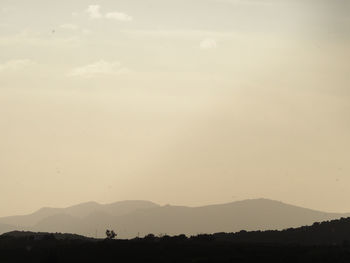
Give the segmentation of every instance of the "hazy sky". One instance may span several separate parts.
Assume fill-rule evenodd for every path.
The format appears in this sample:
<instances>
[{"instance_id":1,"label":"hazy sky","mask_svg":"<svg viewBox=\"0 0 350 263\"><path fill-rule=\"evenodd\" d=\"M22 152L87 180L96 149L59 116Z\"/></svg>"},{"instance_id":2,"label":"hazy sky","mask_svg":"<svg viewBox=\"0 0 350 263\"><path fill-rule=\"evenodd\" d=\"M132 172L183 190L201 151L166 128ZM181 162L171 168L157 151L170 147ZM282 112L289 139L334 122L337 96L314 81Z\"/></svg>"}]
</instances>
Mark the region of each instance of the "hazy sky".
<instances>
[{"instance_id":1,"label":"hazy sky","mask_svg":"<svg viewBox=\"0 0 350 263\"><path fill-rule=\"evenodd\" d=\"M104 203L127 199L146 199L162 204L199 205L233 201L248 198L265 197L303 206L327 211L350 212L350 0L106 0L94 1L0 0L0 216L31 212L43 206L64 206L92 200Z\"/></svg>"}]
</instances>

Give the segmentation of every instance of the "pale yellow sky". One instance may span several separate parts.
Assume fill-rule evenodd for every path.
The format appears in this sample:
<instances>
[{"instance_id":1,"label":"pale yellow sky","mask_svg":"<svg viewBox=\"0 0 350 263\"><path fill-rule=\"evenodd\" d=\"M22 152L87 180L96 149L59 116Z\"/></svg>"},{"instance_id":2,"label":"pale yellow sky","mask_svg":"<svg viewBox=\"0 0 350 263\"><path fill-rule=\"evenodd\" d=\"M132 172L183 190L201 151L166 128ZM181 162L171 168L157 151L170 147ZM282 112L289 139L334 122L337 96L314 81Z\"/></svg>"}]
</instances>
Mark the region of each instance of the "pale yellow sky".
<instances>
[{"instance_id":1,"label":"pale yellow sky","mask_svg":"<svg viewBox=\"0 0 350 263\"><path fill-rule=\"evenodd\" d=\"M350 176L350 89L350 5L348 0L185 0L110 0L88 1L0 0L0 216L31 212L43 206L64 206L92 200L105 203L128 199L150 200L161 204L202 205L250 198L263 197L326 211L350 212Z\"/></svg>"}]
</instances>

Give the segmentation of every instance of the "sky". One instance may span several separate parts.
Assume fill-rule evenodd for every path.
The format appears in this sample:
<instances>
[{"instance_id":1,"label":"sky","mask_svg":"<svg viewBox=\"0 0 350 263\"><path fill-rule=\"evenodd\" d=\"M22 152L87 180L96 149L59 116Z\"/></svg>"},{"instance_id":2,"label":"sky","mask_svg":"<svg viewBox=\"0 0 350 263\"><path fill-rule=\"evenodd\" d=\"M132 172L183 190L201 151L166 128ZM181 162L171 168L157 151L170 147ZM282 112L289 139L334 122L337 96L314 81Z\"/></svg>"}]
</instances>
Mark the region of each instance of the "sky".
<instances>
[{"instance_id":1,"label":"sky","mask_svg":"<svg viewBox=\"0 0 350 263\"><path fill-rule=\"evenodd\" d=\"M122 200L139 199L165 204L196 206L262 197L324 211L350 212L350 99L350 2L346 0L80 0L73 1L19 0L0 0L0 216L30 213L44 206L63 207L87 201L106 203Z\"/></svg>"}]
</instances>

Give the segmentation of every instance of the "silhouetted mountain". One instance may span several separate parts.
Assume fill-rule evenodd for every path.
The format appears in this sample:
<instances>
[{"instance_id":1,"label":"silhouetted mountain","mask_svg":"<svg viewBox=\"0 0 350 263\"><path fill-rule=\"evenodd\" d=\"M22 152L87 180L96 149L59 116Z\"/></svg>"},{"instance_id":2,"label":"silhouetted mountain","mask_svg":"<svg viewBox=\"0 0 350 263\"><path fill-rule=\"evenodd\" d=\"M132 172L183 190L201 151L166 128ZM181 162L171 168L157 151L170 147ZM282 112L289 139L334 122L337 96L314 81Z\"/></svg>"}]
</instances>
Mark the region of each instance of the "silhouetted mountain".
<instances>
[{"instance_id":1,"label":"silhouetted mountain","mask_svg":"<svg viewBox=\"0 0 350 263\"><path fill-rule=\"evenodd\" d=\"M330 220L350 216L349 214L326 213L286 204L276 201L265 199L254 199L241 201L225 204L196 207L172 206L161 206L145 201L130 201L120 202L108 205L100 205L96 203L87 203L63 209L44 208L29 216L15 217L10 218L13 222L22 223L17 225L19 230L27 230L45 232L57 232L74 233L94 237L104 237L106 229L114 229L120 238L132 238L136 236L143 236L150 233L159 234L180 235L178 234L195 235L201 233L234 232L242 230L252 231L257 230L276 230L307 225L311 225L315 222ZM0 222L6 223L9 218L1 218Z\"/></svg>"}]
</instances>

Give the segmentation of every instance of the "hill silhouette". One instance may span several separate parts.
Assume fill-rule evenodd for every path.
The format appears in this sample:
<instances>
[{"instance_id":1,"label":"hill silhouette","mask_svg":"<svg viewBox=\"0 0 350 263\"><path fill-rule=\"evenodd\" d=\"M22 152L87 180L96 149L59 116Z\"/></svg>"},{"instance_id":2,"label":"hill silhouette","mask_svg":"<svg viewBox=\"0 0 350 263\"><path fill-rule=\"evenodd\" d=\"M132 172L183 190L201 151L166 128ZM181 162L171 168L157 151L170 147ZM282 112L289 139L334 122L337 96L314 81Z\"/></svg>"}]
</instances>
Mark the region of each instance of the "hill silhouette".
<instances>
[{"instance_id":1,"label":"hill silhouette","mask_svg":"<svg viewBox=\"0 0 350 263\"><path fill-rule=\"evenodd\" d=\"M350 245L350 217L336 220L317 222L310 226L304 226L297 228L290 228L279 231L274 230L260 231L253 231L249 232L245 231L241 231L236 233L215 233L210 237L214 240L225 240L237 243L259 243L282 244L291 244L314 245L340 245L345 244Z\"/></svg>"},{"instance_id":2,"label":"hill silhouette","mask_svg":"<svg viewBox=\"0 0 350 263\"><path fill-rule=\"evenodd\" d=\"M93 241L94 239L79 235L75 234L65 233L53 233L41 232L21 231L13 231L2 234L1 237L3 240L10 239L19 239L40 240L54 239L58 240L88 240Z\"/></svg>"},{"instance_id":3,"label":"hill silhouette","mask_svg":"<svg viewBox=\"0 0 350 263\"><path fill-rule=\"evenodd\" d=\"M66 208L43 208L30 215L0 218L0 224L11 224L16 228L12 229L40 232L53 232L74 233L91 237L104 237L105 229L116 229L120 238L132 238L138 236L144 236L150 233L159 234L180 235L178 234L194 235L202 233L235 232L242 230L252 231L257 230L276 230L307 225L311 225L315 222L325 221L350 216L350 214L328 213L303 208L267 199L252 199L223 204L196 207L174 206L168 205L162 206L146 201L125 201L104 205L93 202L86 203Z\"/></svg>"},{"instance_id":4,"label":"hill silhouette","mask_svg":"<svg viewBox=\"0 0 350 263\"><path fill-rule=\"evenodd\" d=\"M188 237L184 235L170 236L165 235L160 237L148 235L144 238L136 238L128 240L102 240L86 238L78 235L23 232L14 231L0 236L0 262L98 262L109 261L132 262L270 262L333 262L350 262L350 218L342 218L342 219L318 223L308 226L280 231L258 231L250 232L242 231L235 233L216 233L212 235L204 234Z\"/></svg>"}]
</instances>

